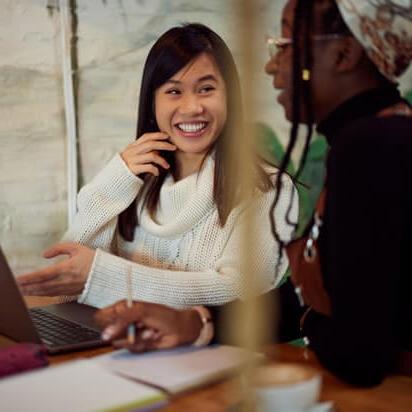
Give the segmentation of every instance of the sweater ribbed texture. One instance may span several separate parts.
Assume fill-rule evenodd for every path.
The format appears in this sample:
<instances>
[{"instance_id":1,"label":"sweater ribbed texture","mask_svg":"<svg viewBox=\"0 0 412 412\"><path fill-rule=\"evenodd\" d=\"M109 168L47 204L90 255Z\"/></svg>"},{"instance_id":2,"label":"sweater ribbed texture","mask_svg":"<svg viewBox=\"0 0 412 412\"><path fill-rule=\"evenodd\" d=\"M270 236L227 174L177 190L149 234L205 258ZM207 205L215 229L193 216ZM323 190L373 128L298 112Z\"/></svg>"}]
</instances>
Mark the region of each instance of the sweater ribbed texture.
<instances>
[{"instance_id":1,"label":"sweater ribbed texture","mask_svg":"<svg viewBox=\"0 0 412 412\"><path fill-rule=\"evenodd\" d=\"M147 211L138 209L139 224L135 231L134 241L128 243L116 232L118 215L135 199L143 181L131 173L118 154L111 161L78 195L78 211L74 223L65 236L65 240L81 243L97 250L84 290L78 301L96 307L103 307L127 297L126 276L129 266L132 271L133 299L160 303L179 308L197 305L219 305L245 296L244 277L240 266L241 256L240 241L245 210L241 205L232 210L224 227L220 227L217 209L213 201L213 184L214 162L212 157L208 158L199 174L194 174L176 182L170 174L161 188L158 209L153 219ZM278 246L270 231L269 209L274 196L274 190L258 195L254 231L250 235L250 246L256 254L252 275L258 292L266 292L277 285L287 267L287 258L283 256L279 276L275 279L275 268L278 255ZM284 187L275 212L278 232L284 240L289 240L292 229L284 220L293 187L289 178L285 177L283 183ZM296 221L298 211L296 192L290 218Z\"/></svg>"}]
</instances>

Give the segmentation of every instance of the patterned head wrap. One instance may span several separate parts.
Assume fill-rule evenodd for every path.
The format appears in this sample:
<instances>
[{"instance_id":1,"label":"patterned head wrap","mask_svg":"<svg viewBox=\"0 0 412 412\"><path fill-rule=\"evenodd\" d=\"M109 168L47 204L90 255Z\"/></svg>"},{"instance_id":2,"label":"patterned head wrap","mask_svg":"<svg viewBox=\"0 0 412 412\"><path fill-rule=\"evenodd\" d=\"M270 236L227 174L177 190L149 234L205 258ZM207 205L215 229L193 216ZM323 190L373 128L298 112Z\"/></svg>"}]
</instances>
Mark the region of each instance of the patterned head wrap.
<instances>
[{"instance_id":1,"label":"patterned head wrap","mask_svg":"<svg viewBox=\"0 0 412 412\"><path fill-rule=\"evenodd\" d=\"M337 5L346 24L354 36L360 43L363 47L371 60L385 77L394 82L407 69L412 58L412 0L336 0Z\"/></svg>"}]
</instances>

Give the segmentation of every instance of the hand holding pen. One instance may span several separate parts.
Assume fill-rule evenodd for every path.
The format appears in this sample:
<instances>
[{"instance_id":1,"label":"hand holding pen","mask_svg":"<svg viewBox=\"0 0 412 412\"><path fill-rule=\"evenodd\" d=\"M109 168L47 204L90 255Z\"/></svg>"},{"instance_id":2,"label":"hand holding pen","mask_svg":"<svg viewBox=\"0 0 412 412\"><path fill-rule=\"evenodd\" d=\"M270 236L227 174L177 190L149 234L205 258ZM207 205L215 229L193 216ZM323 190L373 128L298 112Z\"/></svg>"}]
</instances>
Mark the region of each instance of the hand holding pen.
<instances>
[{"instance_id":1,"label":"hand holding pen","mask_svg":"<svg viewBox=\"0 0 412 412\"><path fill-rule=\"evenodd\" d=\"M133 301L130 308L127 300L123 300L112 305L97 312L96 317L97 322L105 328L102 334L103 341L112 341L114 346L118 348L125 348L133 352L140 352L159 349L165 349L195 342L198 337L203 326L202 322L197 311L190 309L178 310L160 304ZM130 343L129 337L129 326L133 323L135 332L134 343Z\"/></svg>"}]
</instances>

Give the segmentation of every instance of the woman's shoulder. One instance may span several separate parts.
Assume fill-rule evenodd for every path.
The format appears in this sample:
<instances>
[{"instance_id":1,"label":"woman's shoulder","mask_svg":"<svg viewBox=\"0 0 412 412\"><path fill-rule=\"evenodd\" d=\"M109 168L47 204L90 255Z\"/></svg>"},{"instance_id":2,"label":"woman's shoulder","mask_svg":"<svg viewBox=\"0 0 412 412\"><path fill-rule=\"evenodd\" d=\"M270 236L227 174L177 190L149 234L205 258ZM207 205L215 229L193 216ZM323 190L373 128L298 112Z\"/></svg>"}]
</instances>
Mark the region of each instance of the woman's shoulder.
<instances>
[{"instance_id":1,"label":"woman's shoulder","mask_svg":"<svg viewBox=\"0 0 412 412\"><path fill-rule=\"evenodd\" d=\"M385 117L372 116L364 117L348 123L345 127L340 130L336 137L336 144L341 145L348 145L354 143L359 145L373 143L376 145L401 143L412 146L412 117L396 115L394 116L383 116Z\"/></svg>"},{"instance_id":2,"label":"woman's shoulder","mask_svg":"<svg viewBox=\"0 0 412 412\"><path fill-rule=\"evenodd\" d=\"M347 182L352 181L356 176L356 181L364 186L368 185L378 192L384 185L384 181L391 185L401 184L407 176L412 176L412 164L409 160L412 156L412 119L405 116L370 117L357 120L343 128L332 143L328 156L327 167L327 173L329 182L336 179L340 182L343 180Z\"/></svg>"}]
</instances>

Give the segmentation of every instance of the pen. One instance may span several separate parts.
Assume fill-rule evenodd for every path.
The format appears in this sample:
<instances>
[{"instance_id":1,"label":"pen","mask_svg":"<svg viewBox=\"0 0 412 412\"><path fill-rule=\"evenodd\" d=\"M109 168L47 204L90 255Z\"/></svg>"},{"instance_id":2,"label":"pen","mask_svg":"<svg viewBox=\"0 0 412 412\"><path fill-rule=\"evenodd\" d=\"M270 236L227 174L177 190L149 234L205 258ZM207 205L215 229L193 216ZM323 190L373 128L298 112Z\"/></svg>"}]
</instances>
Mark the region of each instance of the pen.
<instances>
[{"instance_id":1,"label":"pen","mask_svg":"<svg viewBox=\"0 0 412 412\"><path fill-rule=\"evenodd\" d=\"M128 266L127 277L127 308L132 308L133 304L132 291L132 270L131 266ZM128 325L127 332L127 340L128 344L134 344L135 342L135 336L136 332L134 323L132 323Z\"/></svg>"}]
</instances>

